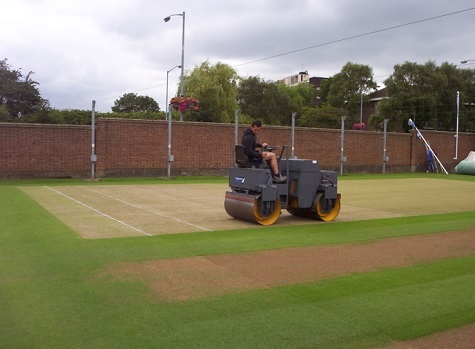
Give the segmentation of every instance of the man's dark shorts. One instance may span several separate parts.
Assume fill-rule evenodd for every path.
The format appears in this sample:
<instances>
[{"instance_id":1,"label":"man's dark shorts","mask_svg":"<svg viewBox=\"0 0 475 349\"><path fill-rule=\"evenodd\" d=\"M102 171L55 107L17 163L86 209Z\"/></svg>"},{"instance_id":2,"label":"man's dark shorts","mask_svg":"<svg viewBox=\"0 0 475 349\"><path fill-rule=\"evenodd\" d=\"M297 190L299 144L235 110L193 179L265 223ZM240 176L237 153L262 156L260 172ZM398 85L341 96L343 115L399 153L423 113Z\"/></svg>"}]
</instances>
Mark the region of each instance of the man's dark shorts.
<instances>
[{"instance_id":1,"label":"man's dark shorts","mask_svg":"<svg viewBox=\"0 0 475 349\"><path fill-rule=\"evenodd\" d=\"M259 165L263 163L263 159L261 158L259 158L249 157L249 162L253 164Z\"/></svg>"}]
</instances>

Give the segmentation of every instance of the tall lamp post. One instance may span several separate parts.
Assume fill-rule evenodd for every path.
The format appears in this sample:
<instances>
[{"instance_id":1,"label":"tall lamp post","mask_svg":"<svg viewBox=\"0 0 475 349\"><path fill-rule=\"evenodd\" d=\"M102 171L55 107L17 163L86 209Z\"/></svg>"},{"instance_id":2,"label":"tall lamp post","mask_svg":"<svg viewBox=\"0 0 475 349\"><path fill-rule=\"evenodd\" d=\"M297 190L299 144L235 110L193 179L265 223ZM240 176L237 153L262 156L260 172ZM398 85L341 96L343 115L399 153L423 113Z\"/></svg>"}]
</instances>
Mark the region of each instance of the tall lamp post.
<instances>
[{"instance_id":1,"label":"tall lamp post","mask_svg":"<svg viewBox=\"0 0 475 349\"><path fill-rule=\"evenodd\" d=\"M167 22L174 16L182 16L183 21L182 28L182 48L181 69L181 96L184 97L184 50L185 30L185 12L181 13L183 14L173 14L168 16L164 18L164 21ZM180 112L180 121L183 121L183 112Z\"/></svg>"},{"instance_id":2,"label":"tall lamp post","mask_svg":"<svg viewBox=\"0 0 475 349\"><path fill-rule=\"evenodd\" d=\"M455 151L455 155L454 159L457 159L458 155L458 151L459 131L459 122L460 102L460 93L461 92L457 91L457 101L456 99L457 104L457 108L456 125L456 133L454 137L455 137L456 141ZM465 59L467 60L463 60L459 63L463 64L467 64L469 62L475 61L475 59Z\"/></svg>"},{"instance_id":3,"label":"tall lamp post","mask_svg":"<svg viewBox=\"0 0 475 349\"><path fill-rule=\"evenodd\" d=\"M166 89L166 120L168 120L169 109L169 105L168 92L169 73L176 68L181 68L181 65L178 65L174 67L167 71Z\"/></svg>"},{"instance_id":4,"label":"tall lamp post","mask_svg":"<svg viewBox=\"0 0 475 349\"><path fill-rule=\"evenodd\" d=\"M361 92L360 99L360 131L363 131L362 123L363 115L363 92Z\"/></svg>"},{"instance_id":5,"label":"tall lamp post","mask_svg":"<svg viewBox=\"0 0 475 349\"><path fill-rule=\"evenodd\" d=\"M170 104L168 98L168 83L169 73L176 68L179 68L183 66L178 65L168 70L167 71L166 93L166 115L168 122L168 141L167 162L167 179L169 180L171 177L171 162L173 161L173 157L171 154L171 129L172 125L171 120L171 114L169 108Z\"/></svg>"},{"instance_id":6,"label":"tall lamp post","mask_svg":"<svg viewBox=\"0 0 475 349\"><path fill-rule=\"evenodd\" d=\"M460 107L459 109L460 101L460 93L461 92L457 91L456 96L456 111L457 109L456 116L456 132L455 137L456 141L455 150L455 155L454 159L456 160L458 156L458 147L459 129L459 113Z\"/></svg>"}]
</instances>

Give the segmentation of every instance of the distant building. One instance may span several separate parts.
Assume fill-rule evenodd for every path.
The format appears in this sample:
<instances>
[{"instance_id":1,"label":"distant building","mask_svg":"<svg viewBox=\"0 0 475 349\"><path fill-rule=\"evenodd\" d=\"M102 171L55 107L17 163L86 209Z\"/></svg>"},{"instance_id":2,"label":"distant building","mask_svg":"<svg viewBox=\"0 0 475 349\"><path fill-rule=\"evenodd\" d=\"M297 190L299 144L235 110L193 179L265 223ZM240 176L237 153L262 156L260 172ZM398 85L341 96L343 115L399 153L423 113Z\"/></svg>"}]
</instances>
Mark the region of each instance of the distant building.
<instances>
[{"instance_id":1,"label":"distant building","mask_svg":"<svg viewBox=\"0 0 475 349\"><path fill-rule=\"evenodd\" d=\"M372 93L367 96L367 100L363 106L363 111L362 120L366 127L365 130L372 130L371 124L370 126L369 122L369 118L373 115L379 113L379 105L381 101L388 98L388 93L386 87L383 88Z\"/></svg>"},{"instance_id":2,"label":"distant building","mask_svg":"<svg viewBox=\"0 0 475 349\"><path fill-rule=\"evenodd\" d=\"M286 77L286 78L279 80L281 82L288 86L293 86L297 85L301 83L309 83L314 86L319 90L321 86L322 81L323 81L329 78L323 77L309 77L308 71L303 71L305 72L299 72L298 74Z\"/></svg>"},{"instance_id":3,"label":"distant building","mask_svg":"<svg viewBox=\"0 0 475 349\"><path fill-rule=\"evenodd\" d=\"M309 79L309 83L317 88L317 90L320 90L322 82L328 79L329 78L323 77L312 77Z\"/></svg>"},{"instance_id":4,"label":"distant building","mask_svg":"<svg viewBox=\"0 0 475 349\"><path fill-rule=\"evenodd\" d=\"M298 74L286 77L283 79L279 81L283 82L286 85L290 86L294 86L304 82L308 82L309 80L309 76L307 71L303 71L305 72L299 72Z\"/></svg>"},{"instance_id":5,"label":"distant building","mask_svg":"<svg viewBox=\"0 0 475 349\"><path fill-rule=\"evenodd\" d=\"M368 95L368 104L364 109L364 114L368 117L374 114L378 114L379 111L378 106L379 108L379 103L384 99L388 98L387 88L385 87L372 93Z\"/></svg>"},{"instance_id":6,"label":"distant building","mask_svg":"<svg viewBox=\"0 0 475 349\"><path fill-rule=\"evenodd\" d=\"M301 83L308 83L316 88L317 92L315 97L314 104L316 107L319 103L321 98L320 95L320 90L322 82L329 78L321 77L309 77L308 71L300 72L295 75L289 76L279 81L288 86L295 86Z\"/></svg>"}]
</instances>

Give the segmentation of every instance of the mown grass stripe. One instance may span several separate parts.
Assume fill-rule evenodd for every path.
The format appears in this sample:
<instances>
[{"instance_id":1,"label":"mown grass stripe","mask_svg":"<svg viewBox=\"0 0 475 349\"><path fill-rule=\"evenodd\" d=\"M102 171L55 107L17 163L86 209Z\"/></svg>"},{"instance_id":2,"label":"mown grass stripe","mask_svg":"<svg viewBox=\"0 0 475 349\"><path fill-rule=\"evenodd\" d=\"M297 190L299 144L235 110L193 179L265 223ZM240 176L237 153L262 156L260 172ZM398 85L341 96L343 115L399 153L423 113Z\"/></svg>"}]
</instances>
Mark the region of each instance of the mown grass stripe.
<instances>
[{"instance_id":1,"label":"mown grass stripe","mask_svg":"<svg viewBox=\"0 0 475 349\"><path fill-rule=\"evenodd\" d=\"M115 261L173 258L211 254L231 253L298 246L352 242L356 243L389 237L431 233L474 228L474 212L355 222L337 222L326 225L232 231L165 236L85 241L14 186L0 185L0 296L0 348L177 348L306 348L367 348L397 340L406 340L475 321L475 265L475 257L460 258L405 268L353 275L311 283L292 285L223 296L200 301L164 302L156 298L145 283L111 279L95 279L98 268Z\"/></svg>"}]
</instances>

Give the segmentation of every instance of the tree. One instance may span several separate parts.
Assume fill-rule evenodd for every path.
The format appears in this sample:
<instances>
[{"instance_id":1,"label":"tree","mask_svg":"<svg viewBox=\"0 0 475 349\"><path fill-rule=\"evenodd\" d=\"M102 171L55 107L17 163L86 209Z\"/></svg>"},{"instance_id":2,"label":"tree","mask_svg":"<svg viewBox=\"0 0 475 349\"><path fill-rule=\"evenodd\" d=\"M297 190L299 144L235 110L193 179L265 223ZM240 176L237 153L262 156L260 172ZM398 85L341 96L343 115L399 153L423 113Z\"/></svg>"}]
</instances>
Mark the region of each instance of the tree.
<instances>
[{"instance_id":1,"label":"tree","mask_svg":"<svg viewBox=\"0 0 475 349\"><path fill-rule=\"evenodd\" d=\"M282 83L277 84L280 95L278 105L279 109L278 112L280 118L277 119L279 125L290 125L293 111L298 115L306 108L313 108L316 100L317 92L316 88L308 83L303 83L293 86L288 86Z\"/></svg>"},{"instance_id":2,"label":"tree","mask_svg":"<svg viewBox=\"0 0 475 349\"><path fill-rule=\"evenodd\" d=\"M377 113L379 114L374 114L370 116L369 121L369 123L374 130L379 131L380 131L384 130L384 118L381 114Z\"/></svg>"},{"instance_id":3,"label":"tree","mask_svg":"<svg viewBox=\"0 0 475 349\"><path fill-rule=\"evenodd\" d=\"M295 86L289 86L290 89L295 90L296 90L298 97L299 103L300 103L302 107L307 107L316 106L317 96L319 94L318 91L315 86L309 83L301 83Z\"/></svg>"},{"instance_id":4,"label":"tree","mask_svg":"<svg viewBox=\"0 0 475 349\"><path fill-rule=\"evenodd\" d=\"M320 104L326 105L325 104L327 103L330 90L333 79L333 77L329 77L329 78L323 80L320 87Z\"/></svg>"},{"instance_id":5,"label":"tree","mask_svg":"<svg viewBox=\"0 0 475 349\"><path fill-rule=\"evenodd\" d=\"M237 101L237 82L239 77L236 72L231 66L219 62L214 66L209 63L209 61L205 61L198 67L193 70L190 75L185 77L185 83L184 87L186 96L198 99L199 103L199 111L187 110L185 116L187 120L207 122L232 122L234 119L234 111L238 108Z\"/></svg>"},{"instance_id":6,"label":"tree","mask_svg":"<svg viewBox=\"0 0 475 349\"><path fill-rule=\"evenodd\" d=\"M461 69L462 83L460 90L460 116L459 124L460 130L467 131L475 131L475 69Z\"/></svg>"},{"instance_id":7,"label":"tree","mask_svg":"<svg viewBox=\"0 0 475 349\"><path fill-rule=\"evenodd\" d=\"M432 121L435 127L439 130L455 130L456 126L457 92L459 92L459 128L464 131L475 130L475 69L458 69L455 65L444 62L439 68L440 72L444 75L447 82L447 86L439 91L439 97L437 98L438 106L437 113Z\"/></svg>"},{"instance_id":8,"label":"tree","mask_svg":"<svg viewBox=\"0 0 475 349\"><path fill-rule=\"evenodd\" d=\"M327 103L331 106L345 110L350 118L358 115L361 103L361 96L369 93L377 89L377 85L373 78L372 68L366 65L357 64L349 62L342 68L341 73L338 73L332 77L327 97Z\"/></svg>"},{"instance_id":9,"label":"tree","mask_svg":"<svg viewBox=\"0 0 475 349\"><path fill-rule=\"evenodd\" d=\"M244 115L248 115L252 119L261 119L266 123L268 122L264 118L264 112L267 108L263 103L265 91L267 90L270 83L256 76L252 76L247 78L240 81L238 89L238 97L239 109Z\"/></svg>"},{"instance_id":10,"label":"tree","mask_svg":"<svg viewBox=\"0 0 475 349\"><path fill-rule=\"evenodd\" d=\"M242 113L249 116L254 120L259 118L264 124L271 125L277 125L281 124L281 117L282 111L280 107L283 104L288 103L289 96L287 96L282 94L282 87L279 88L278 83L271 81L267 81L258 77L250 77L246 79L242 79L238 87L239 99L239 107Z\"/></svg>"},{"instance_id":11,"label":"tree","mask_svg":"<svg viewBox=\"0 0 475 349\"><path fill-rule=\"evenodd\" d=\"M24 79L20 69L16 70L12 70L6 59L0 61L0 107L6 108L11 119L19 117L25 117L39 111L47 111L49 108L49 102L41 97L38 87L39 83L35 81L33 81L31 77L33 73L30 71Z\"/></svg>"},{"instance_id":12,"label":"tree","mask_svg":"<svg viewBox=\"0 0 475 349\"><path fill-rule=\"evenodd\" d=\"M389 125L395 129L409 129L407 122L410 117L420 128L434 128L440 130L455 130L456 98L457 91L471 102L475 99L474 88L475 83L473 71L463 69L459 69L455 66L446 62L439 67L434 62L430 61L424 64L419 64L412 62L407 62L394 66L394 72L385 82L389 98L381 102L379 108L379 113L389 120ZM468 128L472 127L470 112L470 106L461 102L461 119Z\"/></svg>"},{"instance_id":13,"label":"tree","mask_svg":"<svg viewBox=\"0 0 475 349\"><path fill-rule=\"evenodd\" d=\"M238 90L239 94L239 106L241 111L253 119L261 119L265 124L272 125L291 125L291 116L293 112L300 113L303 107L311 106L316 95L316 91L314 87L308 84L303 83L296 86L288 86L280 82L266 81L258 77L251 77L241 80Z\"/></svg>"},{"instance_id":14,"label":"tree","mask_svg":"<svg viewBox=\"0 0 475 349\"><path fill-rule=\"evenodd\" d=\"M160 109L158 103L152 98L148 96L140 96L134 93L126 93L121 97L114 102L114 106L111 108L113 112L122 113L147 112L159 112Z\"/></svg>"},{"instance_id":15,"label":"tree","mask_svg":"<svg viewBox=\"0 0 475 349\"><path fill-rule=\"evenodd\" d=\"M385 112L391 122L395 121L400 123L400 125L407 129L406 123L409 118L420 124L430 121L430 115L436 111L436 92L433 88L438 88L440 83L444 82L436 77L436 67L433 62L429 62L424 65L411 62L405 62L405 64L394 66L394 72L389 78L385 80L385 84L388 90L389 100L381 104L381 112Z\"/></svg>"},{"instance_id":16,"label":"tree","mask_svg":"<svg viewBox=\"0 0 475 349\"><path fill-rule=\"evenodd\" d=\"M0 122L9 121L11 120L9 113L5 105L0 105Z\"/></svg>"},{"instance_id":17,"label":"tree","mask_svg":"<svg viewBox=\"0 0 475 349\"><path fill-rule=\"evenodd\" d=\"M326 128L336 128L336 129L341 127L341 120L342 112L339 108L328 106L318 107L320 108L307 107L303 108L302 113L297 120L297 125L301 127Z\"/></svg>"}]
</instances>

